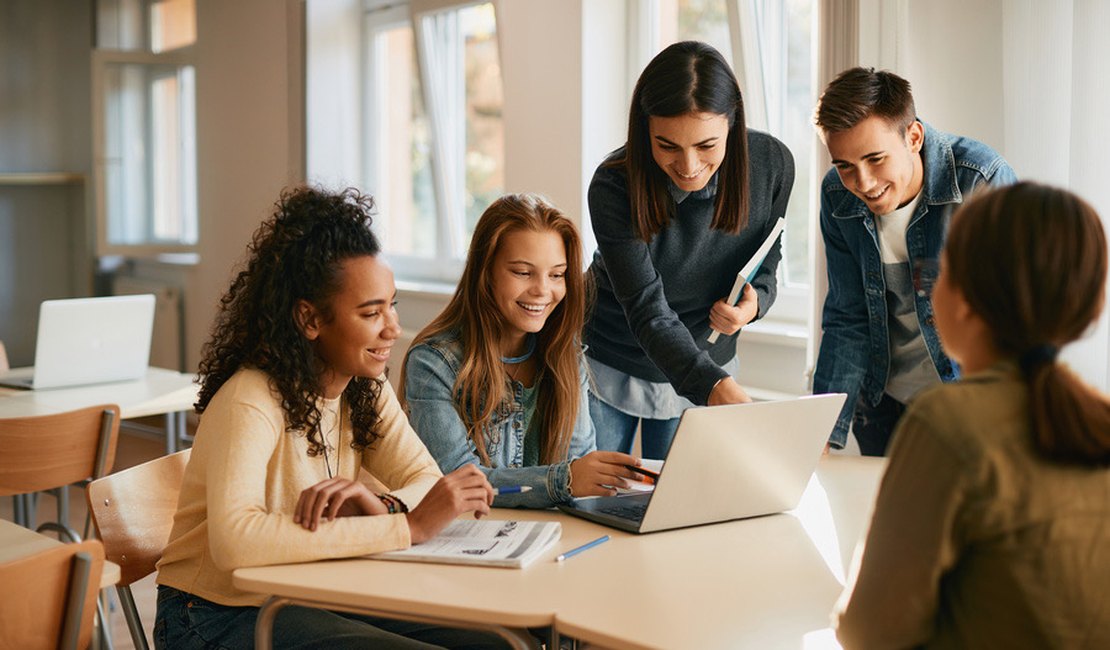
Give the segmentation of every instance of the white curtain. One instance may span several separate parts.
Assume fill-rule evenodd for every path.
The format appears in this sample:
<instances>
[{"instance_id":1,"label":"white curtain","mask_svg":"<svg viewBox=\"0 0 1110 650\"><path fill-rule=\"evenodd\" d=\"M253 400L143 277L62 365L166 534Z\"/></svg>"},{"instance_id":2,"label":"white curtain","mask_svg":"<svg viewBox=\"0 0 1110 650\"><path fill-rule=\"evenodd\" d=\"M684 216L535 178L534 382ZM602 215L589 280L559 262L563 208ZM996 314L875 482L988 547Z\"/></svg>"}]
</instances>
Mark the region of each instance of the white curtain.
<instances>
[{"instance_id":1,"label":"white curtain","mask_svg":"<svg viewBox=\"0 0 1110 650\"><path fill-rule=\"evenodd\" d=\"M440 256L460 257L465 255L465 237L463 217L465 170L464 155L465 151L464 104L465 100L464 51L457 11L449 10L423 14L414 13L413 17L426 111L429 119L433 151L431 158L438 210L447 220L438 231Z\"/></svg>"}]
</instances>

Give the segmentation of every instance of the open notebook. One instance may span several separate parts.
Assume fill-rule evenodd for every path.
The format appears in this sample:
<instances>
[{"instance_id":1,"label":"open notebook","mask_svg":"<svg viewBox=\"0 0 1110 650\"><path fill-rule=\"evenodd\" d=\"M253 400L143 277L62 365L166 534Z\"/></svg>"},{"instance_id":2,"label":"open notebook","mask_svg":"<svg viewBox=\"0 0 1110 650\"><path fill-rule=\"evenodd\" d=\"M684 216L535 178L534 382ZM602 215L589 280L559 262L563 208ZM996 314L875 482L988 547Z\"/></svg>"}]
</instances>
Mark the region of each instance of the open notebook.
<instances>
[{"instance_id":1,"label":"open notebook","mask_svg":"<svg viewBox=\"0 0 1110 650\"><path fill-rule=\"evenodd\" d=\"M378 559L476 565L513 568L522 568L530 564L552 547L561 536L561 525L557 522L478 520L459 519L452 522L435 538L407 549L376 554L370 557Z\"/></svg>"}]
</instances>

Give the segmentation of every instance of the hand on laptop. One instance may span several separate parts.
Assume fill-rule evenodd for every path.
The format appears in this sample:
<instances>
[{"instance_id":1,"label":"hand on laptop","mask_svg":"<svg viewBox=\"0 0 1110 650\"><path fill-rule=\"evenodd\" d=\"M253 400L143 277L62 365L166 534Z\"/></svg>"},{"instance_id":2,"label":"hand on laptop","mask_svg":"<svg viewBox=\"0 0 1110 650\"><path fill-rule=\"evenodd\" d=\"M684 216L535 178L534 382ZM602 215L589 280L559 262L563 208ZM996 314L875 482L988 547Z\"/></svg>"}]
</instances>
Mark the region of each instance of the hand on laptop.
<instances>
[{"instance_id":1,"label":"hand on laptop","mask_svg":"<svg viewBox=\"0 0 1110 650\"><path fill-rule=\"evenodd\" d=\"M613 496L617 494L616 487L627 488L630 481L639 481L641 476L626 468L625 465L637 465L637 459L632 455L611 451L595 451L571 462L571 493L573 497L596 496Z\"/></svg>"}]
</instances>

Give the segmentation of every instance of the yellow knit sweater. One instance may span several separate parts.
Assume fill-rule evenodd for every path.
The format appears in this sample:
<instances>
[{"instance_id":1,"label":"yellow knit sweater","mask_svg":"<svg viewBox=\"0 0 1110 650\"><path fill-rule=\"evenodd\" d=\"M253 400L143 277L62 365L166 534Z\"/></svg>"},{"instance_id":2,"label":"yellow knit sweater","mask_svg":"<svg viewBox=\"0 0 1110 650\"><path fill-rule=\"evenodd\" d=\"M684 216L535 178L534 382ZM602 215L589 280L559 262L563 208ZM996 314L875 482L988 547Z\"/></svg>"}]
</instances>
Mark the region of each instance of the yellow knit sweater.
<instances>
[{"instance_id":1,"label":"yellow knit sweater","mask_svg":"<svg viewBox=\"0 0 1110 650\"><path fill-rule=\"evenodd\" d=\"M232 585L231 571L243 567L341 558L409 547L410 534L405 515L341 517L331 522L323 521L313 533L294 523L291 516L302 490L329 477L323 455L307 456L307 439L299 432L287 430L279 395L270 389L266 373L244 368L231 377L216 393L202 417L184 479L170 540L158 565L158 582L224 605L261 605L266 596L242 592ZM336 475L356 479L361 467L383 482L410 509L415 507L441 475L436 463L411 428L388 382L384 382L377 407L382 418L378 431L381 436L367 451L359 452L351 448L350 416L343 416L329 461ZM321 404L321 412L337 411L338 399ZM330 431L333 420L321 422L323 431Z\"/></svg>"}]
</instances>

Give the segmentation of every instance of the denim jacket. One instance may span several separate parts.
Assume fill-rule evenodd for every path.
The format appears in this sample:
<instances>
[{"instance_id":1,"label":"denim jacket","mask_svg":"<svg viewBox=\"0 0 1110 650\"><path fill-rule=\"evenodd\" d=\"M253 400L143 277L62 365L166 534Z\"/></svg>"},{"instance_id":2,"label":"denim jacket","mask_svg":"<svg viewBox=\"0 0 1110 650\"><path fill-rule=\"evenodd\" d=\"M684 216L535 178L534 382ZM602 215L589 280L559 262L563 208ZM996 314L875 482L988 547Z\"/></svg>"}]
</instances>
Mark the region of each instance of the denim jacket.
<instances>
[{"instance_id":1,"label":"denim jacket","mask_svg":"<svg viewBox=\"0 0 1110 650\"><path fill-rule=\"evenodd\" d=\"M569 462L595 450L595 431L589 415L587 396L587 377L584 355L580 361L580 397L578 415L569 448L569 459L550 465L524 467L524 427L523 384L511 380L510 402L495 411L486 430L485 443L492 467L481 465L474 443L467 435L467 430L456 409L454 385L462 363L462 347L457 335L443 335L425 341L408 351L405 378L405 395L410 422L445 474L469 463L478 465L493 486L531 486L531 492L496 496L495 507L545 508L571 500L569 485Z\"/></svg>"},{"instance_id":2,"label":"denim jacket","mask_svg":"<svg viewBox=\"0 0 1110 650\"><path fill-rule=\"evenodd\" d=\"M821 190L820 223L827 256L828 292L823 309L823 334L814 379L814 392L846 392L848 397L830 439L833 446L843 448L857 403L861 397L876 406L883 396L890 366L886 288L874 216L863 202L844 187L835 168L826 173ZM953 211L980 186L1011 184L1017 180L1013 170L999 154L980 142L940 132L925 124L922 197L906 231L909 260L938 259ZM918 323L938 375L945 382L958 378L958 368L943 351L936 331L930 296L917 295L915 301ZM936 278L923 278L928 283Z\"/></svg>"}]
</instances>

